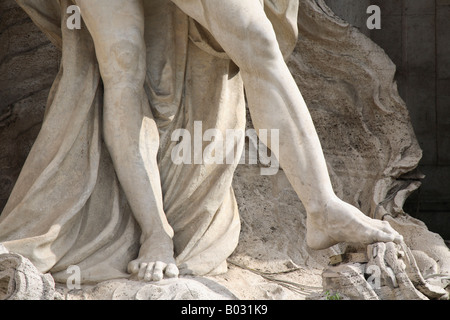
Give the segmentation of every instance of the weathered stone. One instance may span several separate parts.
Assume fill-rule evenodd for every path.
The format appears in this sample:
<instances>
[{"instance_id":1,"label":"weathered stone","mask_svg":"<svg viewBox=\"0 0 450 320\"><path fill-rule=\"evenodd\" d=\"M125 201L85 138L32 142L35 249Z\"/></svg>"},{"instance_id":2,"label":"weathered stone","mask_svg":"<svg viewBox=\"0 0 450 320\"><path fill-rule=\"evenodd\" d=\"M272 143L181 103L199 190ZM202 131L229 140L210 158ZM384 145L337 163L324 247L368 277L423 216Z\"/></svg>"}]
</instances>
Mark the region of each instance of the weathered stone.
<instances>
[{"instance_id":1,"label":"weathered stone","mask_svg":"<svg viewBox=\"0 0 450 320\"><path fill-rule=\"evenodd\" d=\"M58 285L57 290L63 300L235 300L236 298L229 290L213 281L203 278L180 278L178 279L166 279L158 282L150 283L128 280L112 280L101 283L95 286L87 287L77 290L69 290L65 287Z\"/></svg>"},{"instance_id":2,"label":"weathered stone","mask_svg":"<svg viewBox=\"0 0 450 320\"><path fill-rule=\"evenodd\" d=\"M386 243L378 243L367 246L365 254L368 259L367 263L344 262L336 266L329 266L322 272L324 290L327 291L337 292L350 299L359 300L417 300L440 299L448 299L448 293L441 287L433 285L425 280L417 266L414 256L406 245L397 245L391 242Z\"/></svg>"},{"instance_id":3,"label":"weathered stone","mask_svg":"<svg viewBox=\"0 0 450 320\"><path fill-rule=\"evenodd\" d=\"M53 300L55 292L55 284L51 274L41 274L29 260L22 256L12 253L5 253L0 255L0 300Z\"/></svg>"}]
</instances>

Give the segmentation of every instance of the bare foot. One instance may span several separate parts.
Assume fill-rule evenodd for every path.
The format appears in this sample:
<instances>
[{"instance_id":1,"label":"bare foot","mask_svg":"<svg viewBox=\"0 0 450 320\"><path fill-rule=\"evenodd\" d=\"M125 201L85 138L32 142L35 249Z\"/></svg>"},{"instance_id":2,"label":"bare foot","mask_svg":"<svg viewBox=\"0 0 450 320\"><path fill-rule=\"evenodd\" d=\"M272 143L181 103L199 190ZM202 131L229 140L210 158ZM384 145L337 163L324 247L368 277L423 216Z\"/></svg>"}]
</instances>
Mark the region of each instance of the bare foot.
<instances>
[{"instance_id":1,"label":"bare foot","mask_svg":"<svg viewBox=\"0 0 450 320\"><path fill-rule=\"evenodd\" d=\"M148 238L142 242L138 258L132 261L128 265L128 272L133 275L137 276L138 280L149 281L159 281L165 278L175 278L179 276L179 271L176 265L173 255L173 244L172 240L169 236L166 235L162 236L153 236Z\"/></svg>"},{"instance_id":2,"label":"bare foot","mask_svg":"<svg viewBox=\"0 0 450 320\"><path fill-rule=\"evenodd\" d=\"M328 248L333 245L342 242L369 244L377 242L400 242L404 239L399 233L392 228L388 222L369 218L355 207L337 198L328 202L323 210L314 212L308 212L307 221L307 242L310 247L318 250Z\"/></svg>"}]
</instances>

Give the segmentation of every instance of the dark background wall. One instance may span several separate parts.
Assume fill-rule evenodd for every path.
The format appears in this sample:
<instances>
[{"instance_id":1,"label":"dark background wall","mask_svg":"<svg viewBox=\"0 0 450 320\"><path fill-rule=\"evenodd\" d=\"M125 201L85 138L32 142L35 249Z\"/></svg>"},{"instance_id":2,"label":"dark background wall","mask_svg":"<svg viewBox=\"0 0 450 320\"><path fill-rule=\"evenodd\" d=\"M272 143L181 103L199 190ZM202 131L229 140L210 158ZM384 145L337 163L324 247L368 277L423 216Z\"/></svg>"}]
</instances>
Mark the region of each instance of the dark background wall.
<instances>
[{"instance_id":1,"label":"dark background wall","mask_svg":"<svg viewBox=\"0 0 450 320\"><path fill-rule=\"evenodd\" d=\"M15 183L22 166L40 129L49 90L58 70L60 53L34 24L24 11L19 7L14 0L0 0L0 213L3 208Z\"/></svg>"},{"instance_id":2,"label":"dark background wall","mask_svg":"<svg viewBox=\"0 0 450 320\"><path fill-rule=\"evenodd\" d=\"M450 0L325 0L335 13L353 25L383 48L397 66L396 77L399 93L407 105L416 135L423 152L423 157L420 163L419 170L426 175L419 190L410 196L405 205L405 211L425 222L431 230L438 232L446 239L450 239ZM371 15L366 13L367 7L372 4L377 5L381 8L381 29L369 30L366 25L367 18Z\"/></svg>"}]
</instances>

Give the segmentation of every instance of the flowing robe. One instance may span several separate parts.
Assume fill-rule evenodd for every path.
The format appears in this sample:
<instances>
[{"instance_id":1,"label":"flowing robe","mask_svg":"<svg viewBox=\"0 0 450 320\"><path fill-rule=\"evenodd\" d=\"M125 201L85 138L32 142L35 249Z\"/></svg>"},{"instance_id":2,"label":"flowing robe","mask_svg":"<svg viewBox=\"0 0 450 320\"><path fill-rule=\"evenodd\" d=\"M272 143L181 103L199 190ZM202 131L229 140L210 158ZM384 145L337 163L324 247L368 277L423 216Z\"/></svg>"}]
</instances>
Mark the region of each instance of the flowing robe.
<instances>
[{"instance_id":1,"label":"flowing robe","mask_svg":"<svg viewBox=\"0 0 450 320\"><path fill-rule=\"evenodd\" d=\"M92 39L86 27L71 30L65 26L70 14L66 9L73 4L71 0L16 0L54 44L62 50L62 58L59 72L51 89L42 127L0 218L0 241L7 248L28 258L43 273L50 272L57 281L64 282L70 275L66 271L70 265L80 266L82 283L91 283L130 276L126 273L127 264L138 256L140 229L134 218L114 170L111 159L102 138L102 84ZM203 275L226 271L226 259L234 250L239 240L240 224L238 210L232 187L233 174L241 156L244 142L245 118L245 103L243 85L238 69L207 31L168 0L144 0L145 12L145 38L147 49L147 71L145 91L160 132L160 147L158 158L165 213L175 233L174 240L176 262L182 274ZM234 142L236 151L231 164L195 164L174 164L171 157L172 151L178 142L171 140L173 130L184 128L193 135L195 121L202 121L202 131L212 128L218 129L225 137L227 129L240 130L240 138ZM286 56L293 50L297 37L297 20L298 0L265 0L263 6L274 27L281 49Z\"/></svg>"}]
</instances>

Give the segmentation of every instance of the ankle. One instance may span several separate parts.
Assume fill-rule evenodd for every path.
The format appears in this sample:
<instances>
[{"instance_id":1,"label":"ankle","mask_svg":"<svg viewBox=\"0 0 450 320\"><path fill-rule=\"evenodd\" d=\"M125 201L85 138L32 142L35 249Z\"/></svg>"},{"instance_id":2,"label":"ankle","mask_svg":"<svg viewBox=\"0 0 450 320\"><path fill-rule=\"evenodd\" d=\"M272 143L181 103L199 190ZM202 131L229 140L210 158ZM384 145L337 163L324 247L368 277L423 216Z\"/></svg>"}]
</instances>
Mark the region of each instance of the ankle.
<instances>
[{"instance_id":1,"label":"ankle","mask_svg":"<svg viewBox=\"0 0 450 320\"><path fill-rule=\"evenodd\" d=\"M159 230L142 231L140 239L140 243L141 245L145 242L149 240L152 241L156 241L171 240L173 237L173 232L174 231L170 230L172 232L167 232L163 229Z\"/></svg>"},{"instance_id":2,"label":"ankle","mask_svg":"<svg viewBox=\"0 0 450 320\"><path fill-rule=\"evenodd\" d=\"M324 215L329 208L334 206L341 202L342 200L337 197L337 196L333 194L326 197L316 198L309 201L308 202L305 206L306 211L308 215L308 216L315 217L320 217Z\"/></svg>"}]
</instances>

